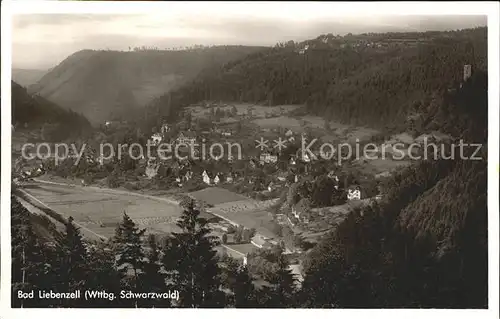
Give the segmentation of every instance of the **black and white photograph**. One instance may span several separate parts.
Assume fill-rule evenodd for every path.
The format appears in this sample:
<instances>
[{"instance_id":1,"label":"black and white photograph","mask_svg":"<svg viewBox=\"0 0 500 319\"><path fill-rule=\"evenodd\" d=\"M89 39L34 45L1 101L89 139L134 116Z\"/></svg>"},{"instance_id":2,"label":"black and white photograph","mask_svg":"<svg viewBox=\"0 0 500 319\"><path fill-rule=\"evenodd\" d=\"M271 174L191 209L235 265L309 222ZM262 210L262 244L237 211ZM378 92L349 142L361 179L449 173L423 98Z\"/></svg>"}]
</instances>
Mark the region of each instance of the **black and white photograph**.
<instances>
[{"instance_id":1,"label":"black and white photograph","mask_svg":"<svg viewBox=\"0 0 500 319\"><path fill-rule=\"evenodd\" d=\"M11 112L10 270L10 303L10 308L260 308L383 309L491 309L491 297L498 299L498 282L493 286L490 249L492 235L498 244L498 224L492 229L489 213L498 215L498 192L489 191L492 176L498 188L498 144L494 163L489 162L488 140L498 141L498 128L490 132L493 113L498 126L498 97L495 106L489 98L489 62L500 57L489 56L490 17L488 13L448 14L440 8L461 5L452 1L427 14L411 9L395 14L388 5L370 13L354 2L349 11L332 2L231 2L167 3L152 10L91 12L79 1L82 10L11 14ZM490 195L497 203L491 207Z\"/></svg>"}]
</instances>

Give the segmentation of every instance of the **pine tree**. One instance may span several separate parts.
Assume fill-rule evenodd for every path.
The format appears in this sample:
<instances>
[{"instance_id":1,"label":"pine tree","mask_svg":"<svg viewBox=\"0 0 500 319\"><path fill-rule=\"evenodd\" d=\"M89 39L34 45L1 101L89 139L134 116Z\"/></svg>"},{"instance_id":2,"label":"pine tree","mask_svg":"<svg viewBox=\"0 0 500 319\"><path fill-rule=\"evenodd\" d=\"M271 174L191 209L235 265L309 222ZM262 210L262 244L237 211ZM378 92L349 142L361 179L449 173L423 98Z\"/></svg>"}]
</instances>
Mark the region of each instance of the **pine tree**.
<instances>
[{"instance_id":1,"label":"pine tree","mask_svg":"<svg viewBox=\"0 0 500 319\"><path fill-rule=\"evenodd\" d=\"M122 275L115 266L115 254L107 242L100 242L89 245L88 252L87 267L89 275L86 281L86 289L96 291L102 291L111 292L118 294L121 289L121 283ZM93 308L106 307L120 307L123 303L123 306L128 306L127 302L119 299L112 300L106 299L94 299L86 305Z\"/></svg>"},{"instance_id":2,"label":"pine tree","mask_svg":"<svg viewBox=\"0 0 500 319\"><path fill-rule=\"evenodd\" d=\"M235 307L240 308L252 308L256 307L256 291L251 274L249 273L248 268L244 266L240 266L236 271L235 276L235 280L232 286L232 288L234 295Z\"/></svg>"},{"instance_id":3,"label":"pine tree","mask_svg":"<svg viewBox=\"0 0 500 319\"><path fill-rule=\"evenodd\" d=\"M278 259L278 268L277 272L272 275L270 279L271 289L271 299L268 305L273 308L282 308L293 307L295 304L296 280L295 276L289 268L290 264L284 255L280 252Z\"/></svg>"},{"instance_id":4,"label":"pine tree","mask_svg":"<svg viewBox=\"0 0 500 319\"><path fill-rule=\"evenodd\" d=\"M253 279L246 266L241 265L238 261L228 256L224 256L221 260L225 266L223 269L221 278L222 278L223 287L231 291L230 297L225 306L233 306L237 308L254 308L257 306L256 295L256 290L253 283Z\"/></svg>"},{"instance_id":5,"label":"pine tree","mask_svg":"<svg viewBox=\"0 0 500 319\"><path fill-rule=\"evenodd\" d=\"M137 291L140 287L139 277L143 269L145 256L142 247L142 239L146 229L140 230L128 215L124 213L122 222L118 226L115 231L115 235L112 241L115 245L116 263L117 267L126 278L129 271L132 270L132 279L125 285L129 288Z\"/></svg>"},{"instance_id":6,"label":"pine tree","mask_svg":"<svg viewBox=\"0 0 500 319\"><path fill-rule=\"evenodd\" d=\"M61 253L60 260L58 264L58 273L60 277L60 292L71 292L82 289L84 287L87 276L87 252L83 242L83 240L79 230L73 223L73 219L71 216L65 225L66 231L59 241L60 253ZM62 301L64 306L75 306L79 300L63 299Z\"/></svg>"},{"instance_id":7,"label":"pine tree","mask_svg":"<svg viewBox=\"0 0 500 319\"><path fill-rule=\"evenodd\" d=\"M144 289L142 291L163 293L167 291L167 288L165 274L161 272L160 248L158 246L157 240L155 235L152 234L148 236L148 252L146 255L147 260L144 264L144 272L141 277L141 284ZM170 306L170 300L166 299L159 299L157 300L147 300L141 301L141 306L146 307L166 307Z\"/></svg>"},{"instance_id":8,"label":"pine tree","mask_svg":"<svg viewBox=\"0 0 500 319\"><path fill-rule=\"evenodd\" d=\"M183 231L179 233L172 233L172 237L168 239L164 252L163 264L176 288L180 292L180 297L178 306L190 308L201 307L219 307L223 305L224 299L224 294L219 289L221 285L219 276L220 272L217 262L216 252L214 249L216 242L214 238L208 234L210 233L207 220L199 217L200 212L195 207L194 201L190 201L176 225Z\"/></svg>"},{"instance_id":9,"label":"pine tree","mask_svg":"<svg viewBox=\"0 0 500 319\"><path fill-rule=\"evenodd\" d=\"M24 206L19 202L15 196L11 196L11 213L12 269L11 281L12 283L12 307L29 307L46 306L46 302L38 300L21 300L17 298L17 292L20 290L25 292L34 289L39 289L50 288L52 270L51 259L47 258L45 247L36 234L30 219L30 214Z\"/></svg>"}]
</instances>

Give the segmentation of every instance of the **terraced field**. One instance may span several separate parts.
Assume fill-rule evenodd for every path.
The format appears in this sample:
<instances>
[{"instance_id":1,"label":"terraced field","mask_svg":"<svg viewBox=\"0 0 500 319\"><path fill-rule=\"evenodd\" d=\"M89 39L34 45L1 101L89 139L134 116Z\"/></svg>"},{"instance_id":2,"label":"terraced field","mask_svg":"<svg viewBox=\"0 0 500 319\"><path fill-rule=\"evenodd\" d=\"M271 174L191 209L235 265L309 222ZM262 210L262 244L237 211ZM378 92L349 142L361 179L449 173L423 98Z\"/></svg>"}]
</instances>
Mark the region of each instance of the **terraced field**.
<instances>
[{"instance_id":1,"label":"terraced field","mask_svg":"<svg viewBox=\"0 0 500 319\"><path fill-rule=\"evenodd\" d=\"M125 211L141 228L146 228L148 233L166 234L178 230L175 223L182 210L177 206L161 200L157 200L138 195L120 193L112 190L78 187L72 187L38 183L24 190L45 205L66 218L72 216L78 225L89 230L88 233L94 233L107 238L112 236Z\"/></svg>"}]
</instances>

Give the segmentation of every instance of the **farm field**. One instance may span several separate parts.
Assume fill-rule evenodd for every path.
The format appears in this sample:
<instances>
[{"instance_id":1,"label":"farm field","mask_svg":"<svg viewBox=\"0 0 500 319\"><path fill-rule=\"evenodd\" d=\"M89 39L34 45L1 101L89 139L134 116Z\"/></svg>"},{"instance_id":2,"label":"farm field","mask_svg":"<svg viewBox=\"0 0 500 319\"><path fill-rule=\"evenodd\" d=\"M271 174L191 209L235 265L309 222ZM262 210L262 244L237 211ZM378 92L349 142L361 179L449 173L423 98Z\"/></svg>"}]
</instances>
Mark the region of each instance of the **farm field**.
<instances>
[{"instance_id":1,"label":"farm field","mask_svg":"<svg viewBox=\"0 0 500 319\"><path fill-rule=\"evenodd\" d=\"M230 191L225 189L215 187L212 187L188 194L198 200L202 200L214 206L209 211L220 217L247 228L255 228L257 232L267 237L271 238L275 237L271 230L270 224L273 220L272 216L265 210L275 201L258 201Z\"/></svg>"},{"instance_id":2,"label":"farm field","mask_svg":"<svg viewBox=\"0 0 500 319\"><path fill-rule=\"evenodd\" d=\"M188 194L198 200L205 202L210 205L216 205L231 202L239 201L248 199L247 197L230 191L223 188L215 187L210 187L194 192Z\"/></svg>"},{"instance_id":3,"label":"farm field","mask_svg":"<svg viewBox=\"0 0 500 319\"><path fill-rule=\"evenodd\" d=\"M65 218L73 217L76 223L95 233L108 238L114 235L115 227L121 220L124 211L137 223L140 228L145 228L147 233L165 234L179 230L175 224L177 217L180 216L181 210L178 206L162 201L126 194L115 193L109 190L96 190L91 188L67 187L56 185L37 184L25 190L56 212Z\"/></svg>"}]
</instances>

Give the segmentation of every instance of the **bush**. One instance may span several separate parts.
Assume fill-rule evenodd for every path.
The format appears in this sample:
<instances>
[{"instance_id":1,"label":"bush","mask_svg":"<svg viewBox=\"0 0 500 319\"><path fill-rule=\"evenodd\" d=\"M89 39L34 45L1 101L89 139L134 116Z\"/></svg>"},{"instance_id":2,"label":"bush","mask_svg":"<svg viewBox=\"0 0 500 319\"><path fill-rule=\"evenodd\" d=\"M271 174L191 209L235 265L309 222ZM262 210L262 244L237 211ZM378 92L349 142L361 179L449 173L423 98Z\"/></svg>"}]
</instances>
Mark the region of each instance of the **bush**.
<instances>
[{"instance_id":1,"label":"bush","mask_svg":"<svg viewBox=\"0 0 500 319\"><path fill-rule=\"evenodd\" d=\"M106 182L107 187L112 188L116 188L120 186L120 183L118 177L116 175L112 174L107 177Z\"/></svg>"},{"instance_id":2,"label":"bush","mask_svg":"<svg viewBox=\"0 0 500 319\"><path fill-rule=\"evenodd\" d=\"M93 183L94 179L92 174L86 174L85 176L84 174L83 180L86 185L89 185Z\"/></svg>"},{"instance_id":3,"label":"bush","mask_svg":"<svg viewBox=\"0 0 500 319\"><path fill-rule=\"evenodd\" d=\"M124 184L124 188L126 188L128 190L135 191L140 189L137 184L138 183L131 182L127 182Z\"/></svg>"}]
</instances>

